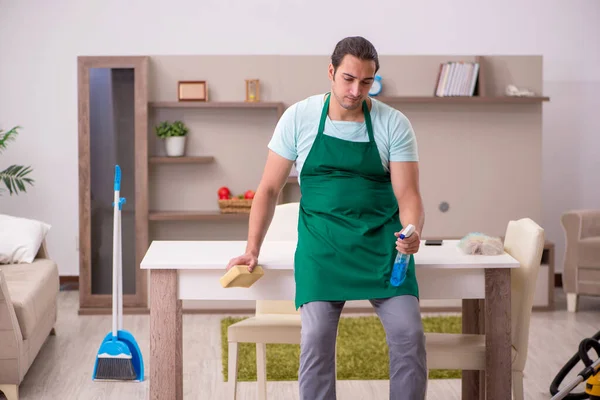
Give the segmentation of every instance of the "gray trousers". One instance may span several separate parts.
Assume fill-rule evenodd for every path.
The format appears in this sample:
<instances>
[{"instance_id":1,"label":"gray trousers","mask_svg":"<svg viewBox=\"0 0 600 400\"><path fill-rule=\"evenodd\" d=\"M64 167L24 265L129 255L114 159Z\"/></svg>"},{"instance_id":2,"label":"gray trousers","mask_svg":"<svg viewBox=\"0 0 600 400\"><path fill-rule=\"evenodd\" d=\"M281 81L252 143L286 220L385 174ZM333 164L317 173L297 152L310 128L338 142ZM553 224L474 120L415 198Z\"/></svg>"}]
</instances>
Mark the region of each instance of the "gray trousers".
<instances>
[{"instance_id":1,"label":"gray trousers","mask_svg":"<svg viewBox=\"0 0 600 400\"><path fill-rule=\"evenodd\" d=\"M390 399L425 400L428 373L426 364L425 341L418 300L413 296L408 295L381 299L370 300L384 328L389 349ZM336 364L335 353L338 324L345 302L318 302L305 303L300 309L302 325L301 332L301 347L299 377L300 400L336 400Z\"/></svg>"}]
</instances>

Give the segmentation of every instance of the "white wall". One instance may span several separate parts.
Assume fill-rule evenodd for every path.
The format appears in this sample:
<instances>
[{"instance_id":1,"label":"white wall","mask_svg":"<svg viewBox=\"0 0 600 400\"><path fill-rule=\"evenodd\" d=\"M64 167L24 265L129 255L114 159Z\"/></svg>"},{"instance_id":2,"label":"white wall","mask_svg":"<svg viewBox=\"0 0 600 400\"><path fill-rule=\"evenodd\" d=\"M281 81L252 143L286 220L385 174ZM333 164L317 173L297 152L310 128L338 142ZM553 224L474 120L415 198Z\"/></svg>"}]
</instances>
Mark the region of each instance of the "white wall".
<instances>
[{"instance_id":1,"label":"white wall","mask_svg":"<svg viewBox=\"0 0 600 400\"><path fill-rule=\"evenodd\" d=\"M62 275L78 275L76 239L78 232L77 109L77 88L76 59L77 55L182 54L329 54L338 40L347 35L367 36L382 54L540 54L544 56L545 91L553 100L544 107L544 224L549 239L557 242L557 268L562 269L562 234L559 223L560 213L567 208L600 207L599 164L592 150L600 148L600 139L598 119L600 84L600 3L596 0L512 0L491 3L474 0L400 2L391 0L370 3L354 0L324 2L315 0L295 1L248 0L244 1L207 0L95 1L56 0L20 1L0 0L0 128L6 129L18 124L23 126L22 134L0 158L0 169L14 162L33 165L36 184L26 195L0 198L0 212L44 220L54 226L48 238L49 250L58 263Z\"/></svg>"}]
</instances>

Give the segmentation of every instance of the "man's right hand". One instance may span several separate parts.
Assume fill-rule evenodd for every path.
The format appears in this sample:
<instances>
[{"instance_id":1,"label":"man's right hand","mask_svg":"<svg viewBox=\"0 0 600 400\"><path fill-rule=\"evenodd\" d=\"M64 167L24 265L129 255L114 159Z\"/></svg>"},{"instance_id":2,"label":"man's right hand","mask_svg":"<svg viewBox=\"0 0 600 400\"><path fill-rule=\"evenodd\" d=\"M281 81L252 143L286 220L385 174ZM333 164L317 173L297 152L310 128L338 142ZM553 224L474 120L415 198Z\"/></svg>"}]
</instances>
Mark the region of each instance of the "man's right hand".
<instances>
[{"instance_id":1,"label":"man's right hand","mask_svg":"<svg viewBox=\"0 0 600 400\"><path fill-rule=\"evenodd\" d=\"M228 264L226 269L227 271L234 266L239 265L247 265L250 273L256 266L258 262L257 257L253 254L248 252L243 255L234 258L230 260Z\"/></svg>"},{"instance_id":2,"label":"man's right hand","mask_svg":"<svg viewBox=\"0 0 600 400\"><path fill-rule=\"evenodd\" d=\"M283 157L269 149L267 160L262 177L253 200L249 217L248 244L245 249L245 254L237 257L230 260L227 266L227 271L236 265L247 265L251 273L258 263L258 257L262 242L271 221L273 217L278 197L288 178L291 169L293 165L293 161Z\"/></svg>"}]
</instances>

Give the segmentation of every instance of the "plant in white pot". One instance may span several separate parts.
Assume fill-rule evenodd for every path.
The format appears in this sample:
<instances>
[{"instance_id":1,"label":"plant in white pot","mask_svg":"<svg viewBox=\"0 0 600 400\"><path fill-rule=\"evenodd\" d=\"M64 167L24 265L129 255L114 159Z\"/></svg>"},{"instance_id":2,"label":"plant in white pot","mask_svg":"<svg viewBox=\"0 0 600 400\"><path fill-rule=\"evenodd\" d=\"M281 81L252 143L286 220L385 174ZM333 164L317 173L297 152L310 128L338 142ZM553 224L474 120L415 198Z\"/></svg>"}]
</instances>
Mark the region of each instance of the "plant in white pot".
<instances>
[{"instance_id":1,"label":"plant in white pot","mask_svg":"<svg viewBox=\"0 0 600 400\"><path fill-rule=\"evenodd\" d=\"M185 155L185 150L187 134L189 131L188 127L180 121L176 121L172 123L168 121L163 121L155 127L156 133L158 137L165 140L165 148L167 156L177 157Z\"/></svg>"}]
</instances>

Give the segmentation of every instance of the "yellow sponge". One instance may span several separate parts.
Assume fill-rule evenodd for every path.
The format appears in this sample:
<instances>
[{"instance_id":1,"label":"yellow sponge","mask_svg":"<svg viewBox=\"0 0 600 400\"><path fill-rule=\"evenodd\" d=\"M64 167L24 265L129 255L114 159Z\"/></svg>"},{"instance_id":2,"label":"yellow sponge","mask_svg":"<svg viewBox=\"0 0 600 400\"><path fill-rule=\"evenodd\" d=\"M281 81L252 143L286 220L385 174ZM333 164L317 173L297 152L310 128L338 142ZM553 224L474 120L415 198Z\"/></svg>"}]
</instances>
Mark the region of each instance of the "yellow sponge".
<instances>
[{"instance_id":1,"label":"yellow sponge","mask_svg":"<svg viewBox=\"0 0 600 400\"><path fill-rule=\"evenodd\" d=\"M251 273L248 270L248 265L235 265L220 278L220 282L223 288L239 287L248 288L264 275L264 271L261 266L256 266Z\"/></svg>"}]
</instances>

